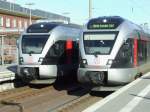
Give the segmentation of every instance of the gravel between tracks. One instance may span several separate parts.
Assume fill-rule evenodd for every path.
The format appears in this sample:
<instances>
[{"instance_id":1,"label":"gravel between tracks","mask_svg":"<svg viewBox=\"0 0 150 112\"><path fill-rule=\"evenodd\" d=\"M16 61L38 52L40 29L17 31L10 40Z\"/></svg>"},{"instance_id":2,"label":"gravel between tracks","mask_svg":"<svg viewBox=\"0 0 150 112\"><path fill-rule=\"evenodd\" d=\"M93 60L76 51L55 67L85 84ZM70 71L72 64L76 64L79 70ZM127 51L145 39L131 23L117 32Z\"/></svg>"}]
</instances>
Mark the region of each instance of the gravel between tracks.
<instances>
[{"instance_id":1,"label":"gravel between tracks","mask_svg":"<svg viewBox=\"0 0 150 112\"><path fill-rule=\"evenodd\" d=\"M93 103L103 98L100 96L92 96L89 94L89 90L86 90L82 88L78 85L67 86L60 89L53 88L55 87L51 85L51 86L46 87L38 89L34 88L28 88L28 87L17 89L19 90L7 91L9 92L0 93L0 102L1 100L0 108L0 112L78 112L76 111L80 112L81 111Z\"/></svg>"}]
</instances>

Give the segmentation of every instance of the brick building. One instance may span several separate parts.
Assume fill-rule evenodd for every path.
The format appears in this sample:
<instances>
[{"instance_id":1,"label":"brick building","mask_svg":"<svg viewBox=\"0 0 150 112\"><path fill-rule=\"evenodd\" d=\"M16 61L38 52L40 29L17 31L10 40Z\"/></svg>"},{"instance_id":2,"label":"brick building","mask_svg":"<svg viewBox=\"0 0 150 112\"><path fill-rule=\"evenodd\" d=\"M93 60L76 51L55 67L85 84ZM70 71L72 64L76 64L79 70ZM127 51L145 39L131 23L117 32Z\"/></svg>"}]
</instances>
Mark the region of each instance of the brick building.
<instances>
[{"instance_id":1,"label":"brick building","mask_svg":"<svg viewBox=\"0 0 150 112\"><path fill-rule=\"evenodd\" d=\"M8 2L5 0L0 0L0 64L16 63L17 55L16 41L17 39L24 30L29 26L30 22L30 10L31 12L31 19L33 24L36 20L43 19L58 20L70 22L70 18L60 15L44 11L36 9L35 10L26 8L25 7L21 7L20 5L12 3L13 2Z\"/></svg>"}]
</instances>

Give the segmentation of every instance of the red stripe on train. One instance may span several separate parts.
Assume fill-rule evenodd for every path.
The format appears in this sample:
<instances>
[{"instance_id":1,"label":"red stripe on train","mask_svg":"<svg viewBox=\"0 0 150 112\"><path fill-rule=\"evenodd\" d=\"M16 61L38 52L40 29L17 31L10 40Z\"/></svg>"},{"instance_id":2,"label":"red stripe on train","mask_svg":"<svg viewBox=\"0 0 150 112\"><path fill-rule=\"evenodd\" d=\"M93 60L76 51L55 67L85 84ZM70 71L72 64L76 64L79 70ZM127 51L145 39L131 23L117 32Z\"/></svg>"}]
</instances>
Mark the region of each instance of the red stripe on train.
<instances>
[{"instance_id":1,"label":"red stripe on train","mask_svg":"<svg viewBox=\"0 0 150 112\"><path fill-rule=\"evenodd\" d=\"M134 40L134 67L138 66L137 65L137 57L138 47L137 44L138 46L137 42L138 42L136 38Z\"/></svg>"},{"instance_id":2,"label":"red stripe on train","mask_svg":"<svg viewBox=\"0 0 150 112\"><path fill-rule=\"evenodd\" d=\"M68 50L72 49L73 45L72 39L68 39L66 45L66 49Z\"/></svg>"}]
</instances>

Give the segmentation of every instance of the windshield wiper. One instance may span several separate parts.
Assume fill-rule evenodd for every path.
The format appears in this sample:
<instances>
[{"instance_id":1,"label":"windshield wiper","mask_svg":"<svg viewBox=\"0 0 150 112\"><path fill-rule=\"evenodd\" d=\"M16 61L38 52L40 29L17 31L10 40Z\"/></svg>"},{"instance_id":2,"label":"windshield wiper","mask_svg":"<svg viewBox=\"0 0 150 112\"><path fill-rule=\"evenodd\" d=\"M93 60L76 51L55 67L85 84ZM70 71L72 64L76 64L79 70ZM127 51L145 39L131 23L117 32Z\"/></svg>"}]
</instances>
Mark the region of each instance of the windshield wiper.
<instances>
[{"instance_id":1,"label":"windshield wiper","mask_svg":"<svg viewBox=\"0 0 150 112\"><path fill-rule=\"evenodd\" d=\"M102 54L100 53L102 52L98 51L93 53L95 57L98 57L98 54Z\"/></svg>"},{"instance_id":2,"label":"windshield wiper","mask_svg":"<svg viewBox=\"0 0 150 112\"><path fill-rule=\"evenodd\" d=\"M31 54L35 53L33 52L35 51L30 51L29 54L31 57Z\"/></svg>"}]
</instances>

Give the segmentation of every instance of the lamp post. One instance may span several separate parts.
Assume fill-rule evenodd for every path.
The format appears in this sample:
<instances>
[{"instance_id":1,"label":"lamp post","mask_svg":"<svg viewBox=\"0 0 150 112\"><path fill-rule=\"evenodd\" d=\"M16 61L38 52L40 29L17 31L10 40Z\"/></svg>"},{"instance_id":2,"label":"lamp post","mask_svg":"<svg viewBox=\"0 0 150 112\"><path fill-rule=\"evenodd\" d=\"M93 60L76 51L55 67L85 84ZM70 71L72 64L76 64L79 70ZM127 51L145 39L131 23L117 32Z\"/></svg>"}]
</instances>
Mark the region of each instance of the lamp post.
<instances>
[{"instance_id":1,"label":"lamp post","mask_svg":"<svg viewBox=\"0 0 150 112\"><path fill-rule=\"evenodd\" d=\"M30 12L30 19L29 17L30 22L29 22L31 26L32 22L32 17L31 6L35 4L33 3L26 3L25 6L26 4L29 8Z\"/></svg>"},{"instance_id":2,"label":"lamp post","mask_svg":"<svg viewBox=\"0 0 150 112\"><path fill-rule=\"evenodd\" d=\"M10 5L9 4L9 9L10 11L14 11L15 0L8 0L8 1Z\"/></svg>"},{"instance_id":3,"label":"lamp post","mask_svg":"<svg viewBox=\"0 0 150 112\"><path fill-rule=\"evenodd\" d=\"M92 0L89 0L89 20L92 16Z\"/></svg>"},{"instance_id":4,"label":"lamp post","mask_svg":"<svg viewBox=\"0 0 150 112\"><path fill-rule=\"evenodd\" d=\"M71 13L69 12L63 12L62 14L65 16L69 15ZM66 17L66 22L69 23L70 21L69 22L67 18Z\"/></svg>"}]
</instances>

